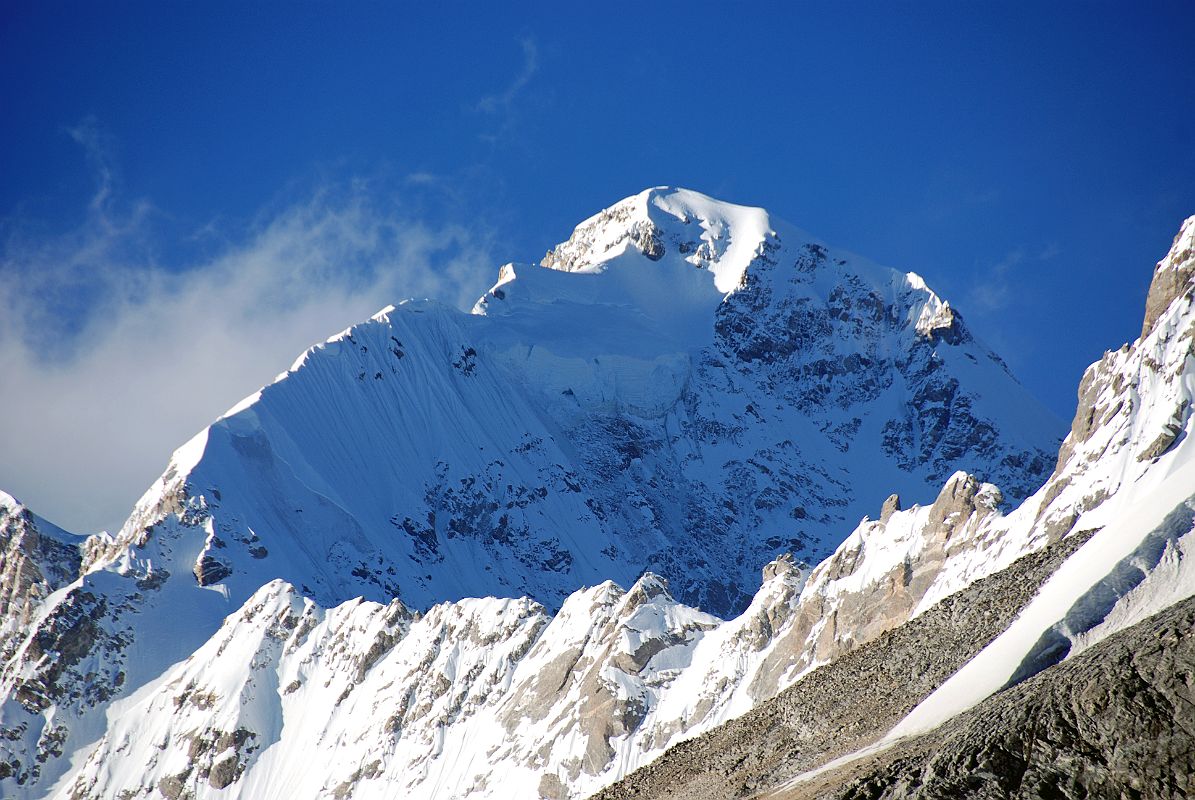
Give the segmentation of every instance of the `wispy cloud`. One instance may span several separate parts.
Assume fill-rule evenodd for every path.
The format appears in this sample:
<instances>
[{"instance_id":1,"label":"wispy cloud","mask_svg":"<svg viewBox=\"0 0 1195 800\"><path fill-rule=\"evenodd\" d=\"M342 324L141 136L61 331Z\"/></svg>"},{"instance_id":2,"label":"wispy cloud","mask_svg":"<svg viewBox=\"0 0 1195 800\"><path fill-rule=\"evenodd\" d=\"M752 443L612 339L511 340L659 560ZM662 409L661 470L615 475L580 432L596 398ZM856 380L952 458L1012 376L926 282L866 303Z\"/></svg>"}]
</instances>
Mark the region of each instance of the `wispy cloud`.
<instances>
[{"instance_id":1,"label":"wispy cloud","mask_svg":"<svg viewBox=\"0 0 1195 800\"><path fill-rule=\"evenodd\" d=\"M981 271L967 298L969 307L981 313L995 313L1006 309L1015 298L1018 286L1028 285L1024 273L1028 269L1039 269L1063 253L1063 249L1056 243L1052 242L1038 247L1019 247L1010 251L997 261Z\"/></svg>"},{"instance_id":2,"label":"wispy cloud","mask_svg":"<svg viewBox=\"0 0 1195 800\"><path fill-rule=\"evenodd\" d=\"M526 37L519 41L523 55L523 64L519 72L514 78L502 91L484 96L473 106L473 111L490 116L497 127L490 131L482 134L482 138L492 141L498 139L512 128L515 120L515 103L539 69L539 50L534 38Z\"/></svg>"},{"instance_id":3,"label":"wispy cloud","mask_svg":"<svg viewBox=\"0 0 1195 800\"><path fill-rule=\"evenodd\" d=\"M969 305L981 312L994 312L1006 307L1012 298L1013 294L1008 274L1026 259L1023 249L1017 249L1008 253L1000 260L984 271L982 277L972 288L969 299Z\"/></svg>"},{"instance_id":4,"label":"wispy cloud","mask_svg":"<svg viewBox=\"0 0 1195 800\"><path fill-rule=\"evenodd\" d=\"M429 224L403 214L401 205L382 204L366 182L322 187L258 220L248 231L230 232L215 225L204 235L216 251L185 265L164 266L158 262L152 203L119 201L117 172L93 123L70 132L86 151L98 182L84 224L66 234L40 238L26 222L6 221L0 250L0 418L0 485L50 518L81 531L118 526L138 495L163 468L171 450L240 399L284 369L302 349L406 296L432 296L457 305L468 305L493 278L488 235L469 227Z\"/></svg>"},{"instance_id":5,"label":"wispy cloud","mask_svg":"<svg viewBox=\"0 0 1195 800\"><path fill-rule=\"evenodd\" d=\"M1038 261L1049 261L1064 253L1062 248L1057 242L1050 242L1041 248L1036 257Z\"/></svg>"},{"instance_id":6,"label":"wispy cloud","mask_svg":"<svg viewBox=\"0 0 1195 800\"><path fill-rule=\"evenodd\" d=\"M480 99L476 105L478 111L490 113L508 112L517 97L531 80L538 70L538 48L533 38L527 37L520 40L520 44L523 52L523 67L511 83L503 91L488 95Z\"/></svg>"},{"instance_id":7,"label":"wispy cloud","mask_svg":"<svg viewBox=\"0 0 1195 800\"><path fill-rule=\"evenodd\" d=\"M73 127L66 129L67 134L83 149L97 182L97 188L91 199L90 208L93 213L103 216L115 190L116 171L111 160L111 145L93 117L88 117Z\"/></svg>"}]
</instances>

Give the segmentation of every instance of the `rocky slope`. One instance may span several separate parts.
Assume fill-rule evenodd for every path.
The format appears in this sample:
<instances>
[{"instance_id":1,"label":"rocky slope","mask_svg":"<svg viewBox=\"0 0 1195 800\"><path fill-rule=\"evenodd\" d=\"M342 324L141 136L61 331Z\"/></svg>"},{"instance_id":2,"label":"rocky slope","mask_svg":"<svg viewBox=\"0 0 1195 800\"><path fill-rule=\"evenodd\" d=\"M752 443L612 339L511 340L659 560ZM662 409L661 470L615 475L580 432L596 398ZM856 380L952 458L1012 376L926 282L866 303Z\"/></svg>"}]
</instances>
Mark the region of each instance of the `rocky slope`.
<instances>
[{"instance_id":1,"label":"rocky slope","mask_svg":"<svg viewBox=\"0 0 1195 800\"><path fill-rule=\"evenodd\" d=\"M117 535L87 540L80 578L51 595L0 670L4 796L313 796L384 793L396 782L411 796L580 796L786 688L812 668L870 640L979 576L996 571L1050 537L994 545L1009 503L1035 489L1048 471L1053 423L953 310L918 279L833 250L753 209L721 203L692 192L656 189L627 199L585 222L538 267L508 265L469 316L429 303L401 304L311 350L285 374L182 447ZM931 504L900 511L890 503L812 574L783 559L770 565L759 590L758 567L784 551L811 562L832 551L840 535L892 491ZM1063 487L1041 511L1059 524L1077 501Z\"/></svg>"},{"instance_id":2,"label":"rocky slope","mask_svg":"<svg viewBox=\"0 0 1195 800\"><path fill-rule=\"evenodd\" d=\"M774 797L778 800L800 800L813 797L852 800L1003 797L1007 798L1092 797L1188 798L1195 784L1195 599L1188 598L1107 639L1084 653L986 701L932 733L902 742L893 749L839 768Z\"/></svg>"},{"instance_id":3,"label":"rocky slope","mask_svg":"<svg viewBox=\"0 0 1195 800\"><path fill-rule=\"evenodd\" d=\"M602 800L630 798L683 798L695 800L755 796L822 764L877 740L941 683L1001 633L1030 600L1044 581L1088 537L1075 536L1023 557L1008 568L940 601L925 613L844 654L811 673L769 701L699 737L677 744L658 761L593 796Z\"/></svg>"}]
</instances>

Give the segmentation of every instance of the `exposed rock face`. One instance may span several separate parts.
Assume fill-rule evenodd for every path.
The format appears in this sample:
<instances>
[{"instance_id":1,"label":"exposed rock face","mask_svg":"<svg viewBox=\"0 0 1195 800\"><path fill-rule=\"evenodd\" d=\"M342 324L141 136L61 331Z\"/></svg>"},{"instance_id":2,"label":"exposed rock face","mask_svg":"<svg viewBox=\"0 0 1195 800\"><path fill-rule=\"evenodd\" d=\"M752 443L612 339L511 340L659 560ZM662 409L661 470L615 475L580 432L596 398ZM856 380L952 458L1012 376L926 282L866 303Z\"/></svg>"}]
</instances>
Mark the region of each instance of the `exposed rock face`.
<instances>
[{"instance_id":1,"label":"exposed rock face","mask_svg":"<svg viewBox=\"0 0 1195 800\"><path fill-rule=\"evenodd\" d=\"M82 538L72 535L34 515L9 495L0 491L0 664L12 655L20 632L29 626L48 594L76 579L80 571Z\"/></svg>"},{"instance_id":2,"label":"exposed rock face","mask_svg":"<svg viewBox=\"0 0 1195 800\"><path fill-rule=\"evenodd\" d=\"M1195 604L1190 598L1098 644L1090 650L992 698L930 734L775 796L787 800L812 797L857 800L943 798L1135 797L1152 799L1188 798L1195 786Z\"/></svg>"},{"instance_id":3,"label":"exposed rock face","mask_svg":"<svg viewBox=\"0 0 1195 800\"><path fill-rule=\"evenodd\" d=\"M1155 266L1140 340L1109 352L1085 371L1078 390L1078 404L1070 432L1060 449L1054 475L1048 480L1038 514L1051 538L1057 536L1075 521L1074 509L1094 509L1145 467L1119 468L1121 460L1131 457L1146 464L1170 451L1187 432L1192 398L1182 379L1189 371L1188 362L1195 350L1191 295L1195 277L1195 216L1185 220L1168 254Z\"/></svg>"},{"instance_id":4,"label":"exposed rock face","mask_svg":"<svg viewBox=\"0 0 1195 800\"><path fill-rule=\"evenodd\" d=\"M1156 267L1149 290L1141 335L1142 339L1149 334L1158 320L1177 298L1186 297L1189 301L1192 288L1192 279L1195 275L1195 218L1189 218L1184 222L1167 255Z\"/></svg>"},{"instance_id":5,"label":"exposed rock face","mask_svg":"<svg viewBox=\"0 0 1195 800\"><path fill-rule=\"evenodd\" d=\"M230 567L211 555L205 553L195 564L193 572L197 581L200 586L208 586L218 583L231 575L232 571Z\"/></svg>"},{"instance_id":6,"label":"exposed rock face","mask_svg":"<svg viewBox=\"0 0 1195 800\"><path fill-rule=\"evenodd\" d=\"M885 500L881 509L880 521L886 524L894 512L902 510L900 498L898 494L892 494Z\"/></svg>"}]
</instances>

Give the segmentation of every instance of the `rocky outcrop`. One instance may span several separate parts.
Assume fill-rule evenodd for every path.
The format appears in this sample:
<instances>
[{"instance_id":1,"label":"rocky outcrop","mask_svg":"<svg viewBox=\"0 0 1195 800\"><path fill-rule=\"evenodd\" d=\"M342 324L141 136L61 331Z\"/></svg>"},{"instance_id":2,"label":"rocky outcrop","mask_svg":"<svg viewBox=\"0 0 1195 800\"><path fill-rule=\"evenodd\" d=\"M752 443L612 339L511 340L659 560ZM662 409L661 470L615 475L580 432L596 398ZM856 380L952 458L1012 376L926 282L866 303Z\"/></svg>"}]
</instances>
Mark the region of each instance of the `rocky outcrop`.
<instances>
[{"instance_id":1,"label":"rocky outcrop","mask_svg":"<svg viewBox=\"0 0 1195 800\"><path fill-rule=\"evenodd\" d=\"M832 661L909 620L936 585L949 558L972 547L976 535L999 516L1001 496L997 488L961 471L950 478L931 506L898 511L899 498L889 497L878 521L865 520L836 551L812 571L788 624L775 632L775 641L751 686L756 699L770 698L807 670Z\"/></svg>"},{"instance_id":2,"label":"rocky outcrop","mask_svg":"<svg viewBox=\"0 0 1195 800\"><path fill-rule=\"evenodd\" d=\"M0 491L0 665L11 656L22 632L26 629L49 594L74 580L80 572L82 538L69 534L35 515L9 495Z\"/></svg>"},{"instance_id":3,"label":"rocky outcrop","mask_svg":"<svg viewBox=\"0 0 1195 800\"><path fill-rule=\"evenodd\" d=\"M894 493L887 498L882 505L880 517L880 522L887 523L893 513L902 510L901 503L899 495Z\"/></svg>"},{"instance_id":4,"label":"rocky outcrop","mask_svg":"<svg viewBox=\"0 0 1195 800\"><path fill-rule=\"evenodd\" d=\"M1179 296L1190 299L1192 288L1192 279L1195 275L1195 217L1191 217L1184 222L1167 255L1156 267L1148 293L1141 337L1147 336L1153 329L1157 321Z\"/></svg>"},{"instance_id":5,"label":"rocky outcrop","mask_svg":"<svg viewBox=\"0 0 1195 800\"><path fill-rule=\"evenodd\" d=\"M1182 380L1190 371L1189 361L1195 353L1195 318L1190 301L1195 277L1195 217L1190 217L1183 224L1168 254L1155 266L1140 339L1109 352L1085 371L1078 390L1078 404L1071 428L1059 451L1054 473L1047 482L1037 516L1050 537L1055 538L1074 524L1076 513L1096 508L1146 467L1135 465L1121 466L1121 462L1131 458L1146 465L1170 451L1186 435L1192 399Z\"/></svg>"}]
</instances>

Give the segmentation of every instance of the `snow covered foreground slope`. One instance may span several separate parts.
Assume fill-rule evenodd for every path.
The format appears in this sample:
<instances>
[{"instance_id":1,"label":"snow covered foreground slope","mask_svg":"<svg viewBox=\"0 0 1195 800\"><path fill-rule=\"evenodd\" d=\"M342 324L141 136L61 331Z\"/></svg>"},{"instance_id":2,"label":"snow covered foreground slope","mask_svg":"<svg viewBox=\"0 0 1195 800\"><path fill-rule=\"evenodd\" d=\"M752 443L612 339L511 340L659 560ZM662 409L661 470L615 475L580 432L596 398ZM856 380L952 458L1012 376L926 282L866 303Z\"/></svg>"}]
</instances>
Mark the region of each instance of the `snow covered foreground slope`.
<instances>
[{"instance_id":1,"label":"snow covered foreground slope","mask_svg":"<svg viewBox=\"0 0 1195 800\"><path fill-rule=\"evenodd\" d=\"M1053 573L1009 629L938 690L955 704L945 707L935 694L896 729L900 734L933 724L1009 682L1019 680L1194 592L1191 552L1195 485L1185 412L1195 388L1195 311L1191 299L1193 217L1159 269L1185 271L1186 281L1141 340L1106 356L1085 375L1075 425L1061 451L1056 471L1042 490L1005 516L997 489L961 472L950 477L933 504L903 510L890 501L877 521L865 520L834 554L806 576L785 559L769 564L762 587L745 613L726 622L675 602L657 577L647 574L625 592L608 583L572 594L555 616L530 600L465 600L437 605L421 616L402 605L354 601L326 611L287 584L273 581L254 594L194 655L110 710L107 733L60 787L60 796L275 797L581 797L661 755L670 746L758 705L823 664L925 611L940 599L1067 535L1090 536Z\"/></svg>"},{"instance_id":2,"label":"snow covered foreground slope","mask_svg":"<svg viewBox=\"0 0 1195 800\"><path fill-rule=\"evenodd\" d=\"M770 694L906 612L853 628L870 603L850 599L889 592L841 567L820 570L802 595L800 573L780 562L752 601L758 571L774 554L789 551L811 561L831 551L841 533L894 488L913 499L933 498L937 485L960 466L1025 496L1047 474L1053 422L918 277L835 252L758 210L725 204L688 191L653 189L614 205L546 257L545 268L508 265L470 316L430 303L402 304L308 352L293 369L182 447L117 536L88 539L82 567L87 574L38 603L35 622L0 671L0 788L16 797L62 792L101 797L122 790L185 796L263 786L274 759L354 758L331 744L346 740L329 727L318 755L287 738L307 708L324 708L315 725L349 724L336 694L292 706L263 676L297 670L271 643L309 640L268 624L259 647L245 614L262 603L300 605L311 620L325 619L336 653L313 650L303 662L315 670L325 657L365 665L360 680L382 656L448 662L394 702L412 702L411 720L365 735L362 752L403 754L378 765L326 764L328 780L379 781L390 766L430 765L414 793L451 792L438 775L491 780L523 768L542 792L577 795ZM434 603L485 594L531 601L493 601L548 632L551 609L583 607L573 638L543 640L542 657L564 669L560 684L527 694L535 709L559 709L515 738L525 720L513 711L522 634L489 600L435 606L410 628L438 642L422 655L409 655L400 622L385 622L400 607L360 603L361 625L397 625L382 640L354 636L338 629L348 612L327 608L357 597L405 603L394 615L410 619ZM654 590L650 624L603 621L581 586L629 585L647 568L666 576L678 598L736 619L723 624ZM999 511L999 495L975 480L958 476L932 506L897 517L911 530L923 514L943 537ZM483 614L473 667L460 668L458 631L423 624L439 613L447 617ZM180 670L199 669L209 682L196 707L175 684ZM230 647L252 653L262 673L213 655L239 619ZM473 686L487 710L466 715L460 687ZM461 742L520 742L517 749L482 752ZM588 670L566 668L572 650L589 648Z\"/></svg>"}]
</instances>

